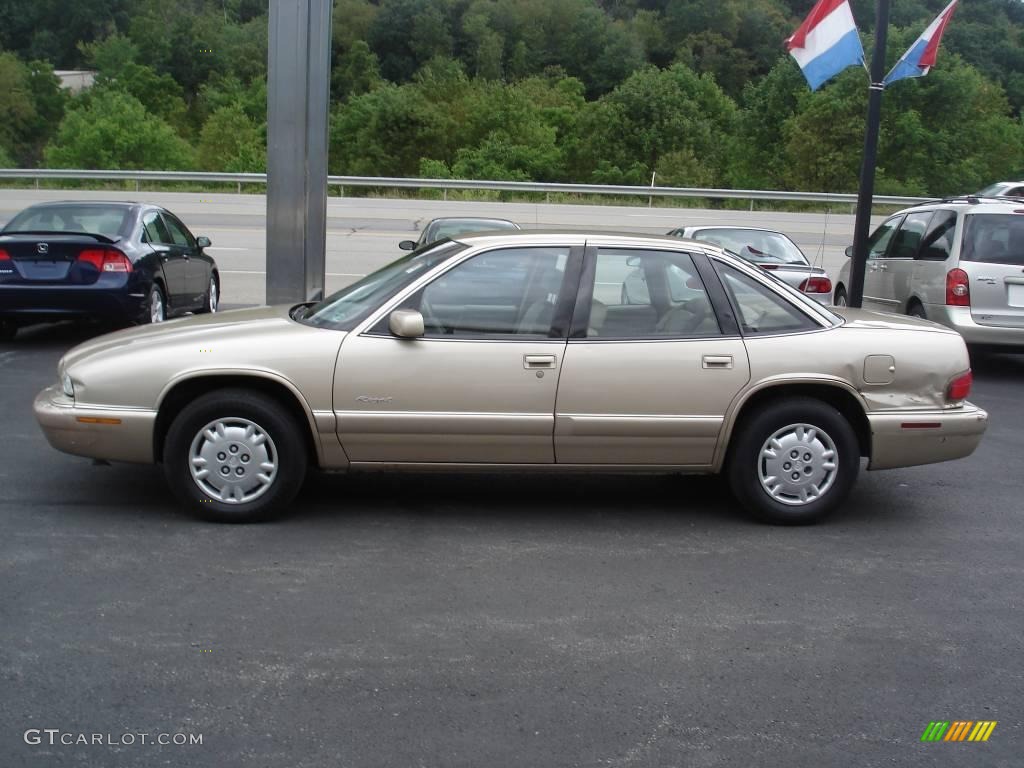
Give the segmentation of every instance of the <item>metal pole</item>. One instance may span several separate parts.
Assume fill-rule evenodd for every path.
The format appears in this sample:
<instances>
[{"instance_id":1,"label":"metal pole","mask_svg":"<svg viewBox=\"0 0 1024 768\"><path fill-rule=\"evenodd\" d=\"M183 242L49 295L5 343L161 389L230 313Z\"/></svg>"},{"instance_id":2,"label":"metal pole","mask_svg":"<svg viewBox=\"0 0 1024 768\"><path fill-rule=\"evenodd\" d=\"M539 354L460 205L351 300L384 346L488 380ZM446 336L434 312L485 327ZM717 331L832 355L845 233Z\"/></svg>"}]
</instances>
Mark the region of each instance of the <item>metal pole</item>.
<instances>
[{"instance_id":1,"label":"metal pole","mask_svg":"<svg viewBox=\"0 0 1024 768\"><path fill-rule=\"evenodd\" d=\"M315 300L323 297L325 277L327 171L327 126L330 66L331 0L271 0L269 18L266 279L266 299L268 304Z\"/></svg>"},{"instance_id":2,"label":"metal pole","mask_svg":"<svg viewBox=\"0 0 1024 768\"><path fill-rule=\"evenodd\" d=\"M857 308L862 306L864 279L867 260L867 246L872 205L882 95L884 90L885 54L889 16L889 0L876 0L876 16L875 43L871 64L867 120L854 232L853 261L851 265L849 306Z\"/></svg>"}]
</instances>

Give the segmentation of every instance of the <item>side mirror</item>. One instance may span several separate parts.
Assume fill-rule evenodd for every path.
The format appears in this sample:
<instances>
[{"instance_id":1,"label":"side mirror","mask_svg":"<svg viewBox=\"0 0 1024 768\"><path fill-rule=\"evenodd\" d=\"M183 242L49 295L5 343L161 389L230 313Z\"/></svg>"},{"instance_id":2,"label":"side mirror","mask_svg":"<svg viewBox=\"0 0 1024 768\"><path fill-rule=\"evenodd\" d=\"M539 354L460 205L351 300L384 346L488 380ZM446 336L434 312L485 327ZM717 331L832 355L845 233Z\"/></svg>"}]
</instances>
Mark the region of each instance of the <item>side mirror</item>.
<instances>
[{"instance_id":1,"label":"side mirror","mask_svg":"<svg viewBox=\"0 0 1024 768\"><path fill-rule=\"evenodd\" d=\"M416 246L416 242L412 240L404 240L399 243L399 249L410 251L415 250Z\"/></svg>"},{"instance_id":2,"label":"side mirror","mask_svg":"<svg viewBox=\"0 0 1024 768\"><path fill-rule=\"evenodd\" d=\"M844 252L847 258L853 258L853 246L851 245L846 247Z\"/></svg>"},{"instance_id":3,"label":"side mirror","mask_svg":"<svg viewBox=\"0 0 1024 768\"><path fill-rule=\"evenodd\" d=\"M389 330L395 335L404 338L417 338L423 336L425 331L424 324L424 319L422 315L419 311L407 309L400 309L392 312L389 316Z\"/></svg>"},{"instance_id":4,"label":"side mirror","mask_svg":"<svg viewBox=\"0 0 1024 768\"><path fill-rule=\"evenodd\" d=\"M211 240L205 236L200 236L196 238L196 243L197 247L201 249L206 248L211 246L212 244Z\"/></svg>"}]
</instances>

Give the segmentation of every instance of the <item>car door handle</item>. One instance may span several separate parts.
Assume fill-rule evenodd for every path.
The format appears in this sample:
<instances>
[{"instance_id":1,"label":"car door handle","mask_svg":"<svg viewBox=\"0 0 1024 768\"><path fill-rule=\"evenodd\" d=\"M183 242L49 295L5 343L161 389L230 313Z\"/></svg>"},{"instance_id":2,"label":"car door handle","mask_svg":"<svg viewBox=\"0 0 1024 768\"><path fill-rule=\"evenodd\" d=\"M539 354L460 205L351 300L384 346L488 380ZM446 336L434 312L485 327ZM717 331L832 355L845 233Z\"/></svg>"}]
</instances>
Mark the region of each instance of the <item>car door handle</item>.
<instances>
[{"instance_id":1,"label":"car door handle","mask_svg":"<svg viewBox=\"0 0 1024 768\"><path fill-rule=\"evenodd\" d=\"M887 271L888 268L886 264L880 264L879 266L878 264L878 269L882 271Z\"/></svg>"},{"instance_id":2,"label":"car door handle","mask_svg":"<svg viewBox=\"0 0 1024 768\"><path fill-rule=\"evenodd\" d=\"M733 357L730 355L704 355L702 358L702 367L705 369L733 369Z\"/></svg>"},{"instance_id":3,"label":"car door handle","mask_svg":"<svg viewBox=\"0 0 1024 768\"><path fill-rule=\"evenodd\" d=\"M526 354L523 359L524 361L524 368L529 369L550 369L555 367L556 363L556 356L552 354Z\"/></svg>"}]
</instances>

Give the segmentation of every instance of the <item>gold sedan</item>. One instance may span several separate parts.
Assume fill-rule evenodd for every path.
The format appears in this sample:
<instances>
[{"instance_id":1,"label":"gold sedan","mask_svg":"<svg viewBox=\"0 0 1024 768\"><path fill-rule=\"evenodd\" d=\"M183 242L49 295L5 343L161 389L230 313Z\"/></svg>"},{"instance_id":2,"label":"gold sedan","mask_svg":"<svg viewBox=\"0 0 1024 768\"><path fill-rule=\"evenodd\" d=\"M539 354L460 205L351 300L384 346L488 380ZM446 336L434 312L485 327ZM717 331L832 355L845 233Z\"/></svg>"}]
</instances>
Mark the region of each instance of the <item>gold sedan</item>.
<instances>
[{"instance_id":1,"label":"gold sedan","mask_svg":"<svg viewBox=\"0 0 1024 768\"><path fill-rule=\"evenodd\" d=\"M170 487L186 505L207 518L238 523L287 511L311 464L325 470L440 468L724 473L739 502L763 520L790 524L816 521L843 502L865 458L871 470L958 459L974 451L986 427L987 413L966 401L971 383L968 353L959 334L924 320L845 309L838 315L761 270L711 245L671 238L626 235L523 232L468 236L422 248L317 303L232 311L111 333L74 348L59 362L57 383L38 394L34 410L49 442L61 451L100 459L163 464Z\"/></svg>"}]
</instances>

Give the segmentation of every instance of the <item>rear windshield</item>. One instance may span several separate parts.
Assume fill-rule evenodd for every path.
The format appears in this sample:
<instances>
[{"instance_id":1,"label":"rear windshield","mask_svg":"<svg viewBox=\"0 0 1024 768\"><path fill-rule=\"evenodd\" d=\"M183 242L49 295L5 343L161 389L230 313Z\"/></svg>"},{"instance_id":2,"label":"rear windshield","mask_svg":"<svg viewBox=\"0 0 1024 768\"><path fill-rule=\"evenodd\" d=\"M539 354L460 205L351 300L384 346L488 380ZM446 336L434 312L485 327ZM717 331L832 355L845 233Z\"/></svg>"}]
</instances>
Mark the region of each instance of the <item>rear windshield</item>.
<instances>
[{"instance_id":1,"label":"rear windshield","mask_svg":"<svg viewBox=\"0 0 1024 768\"><path fill-rule=\"evenodd\" d=\"M438 223L431 235L431 239L435 241L445 238L454 238L465 234L495 230L518 229L517 224L504 220L470 219L468 220L449 220Z\"/></svg>"},{"instance_id":2,"label":"rear windshield","mask_svg":"<svg viewBox=\"0 0 1024 768\"><path fill-rule=\"evenodd\" d=\"M111 238L127 234L131 218L131 209L124 206L107 206L91 204L70 204L68 205L50 205L43 207L26 209L14 217L3 229L3 233L30 232L79 232L100 234Z\"/></svg>"},{"instance_id":3,"label":"rear windshield","mask_svg":"<svg viewBox=\"0 0 1024 768\"><path fill-rule=\"evenodd\" d=\"M790 264L807 265L808 261L796 245L787 237L779 233L761 230L745 229L714 228L700 230L695 233L694 238L726 249L753 263L764 264Z\"/></svg>"},{"instance_id":4,"label":"rear windshield","mask_svg":"<svg viewBox=\"0 0 1024 768\"><path fill-rule=\"evenodd\" d=\"M960 260L965 261L995 264L1024 265L1024 214L976 214L966 216Z\"/></svg>"}]
</instances>

